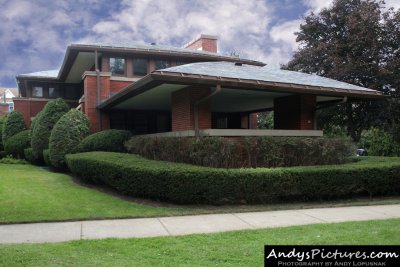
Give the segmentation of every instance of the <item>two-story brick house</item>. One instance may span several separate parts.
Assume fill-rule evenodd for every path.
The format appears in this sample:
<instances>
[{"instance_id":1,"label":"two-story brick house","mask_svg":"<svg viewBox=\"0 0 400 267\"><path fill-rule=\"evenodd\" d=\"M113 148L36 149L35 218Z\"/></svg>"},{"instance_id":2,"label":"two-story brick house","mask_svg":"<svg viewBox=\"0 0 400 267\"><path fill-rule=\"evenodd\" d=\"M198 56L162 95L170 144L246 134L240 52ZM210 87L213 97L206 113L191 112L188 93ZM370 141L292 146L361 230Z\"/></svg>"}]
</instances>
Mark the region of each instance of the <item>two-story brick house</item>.
<instances>
[{"instance_id":1,"label":"two-story brick house","mask_svg":"<svg viewBox=\"0 0 400 267\"><path fill-rule=\"evenodd\" d=\"M71 106L79 109L90 118L92 132L113 128L129 129L136 134L168 133L166 135L191 135L195 134L220 135L251 135L272 134L268 132L249 130L256 128L256 112L274 109L275 129L298 131L275 131L279 135L321 135L321 132L315 131L315 112L318 106L334 102L382 98L381 94L376 91L312 75L281 70L267 66L261 62L217 54L217 40L216 36L202 35L181 48L141 43L119 44L102 43L90 44L73 44L68 47L60 70L17 75L17 82L21 97L14 99L15 109L22 112L27 123L42 109L49 99L63 97Z\"/></svg>"}]
</instances>

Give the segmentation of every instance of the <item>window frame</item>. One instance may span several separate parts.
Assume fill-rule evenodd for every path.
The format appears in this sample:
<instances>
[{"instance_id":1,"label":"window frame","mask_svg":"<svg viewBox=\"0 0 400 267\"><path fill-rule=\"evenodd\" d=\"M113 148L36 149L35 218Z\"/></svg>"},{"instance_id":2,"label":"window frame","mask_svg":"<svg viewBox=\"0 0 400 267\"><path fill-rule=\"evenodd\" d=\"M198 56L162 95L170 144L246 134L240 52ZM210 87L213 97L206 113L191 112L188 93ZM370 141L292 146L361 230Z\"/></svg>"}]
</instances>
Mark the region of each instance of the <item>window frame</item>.
<instances>
[{"instance_id":1,"label":"window frame","mask_svg":"<svg viewBox=\"0 0 400 267\"><path fill-rule=\"evenodd\" d=\"M112 76L126 76L126 69L127 59L126 61L125 57L115 56L110 56L109 59L109 71L110 71ZM117 59L121 59L123 62L122 73L113 72L113 70L112 61Z\"/></svg>"}]
</instances>

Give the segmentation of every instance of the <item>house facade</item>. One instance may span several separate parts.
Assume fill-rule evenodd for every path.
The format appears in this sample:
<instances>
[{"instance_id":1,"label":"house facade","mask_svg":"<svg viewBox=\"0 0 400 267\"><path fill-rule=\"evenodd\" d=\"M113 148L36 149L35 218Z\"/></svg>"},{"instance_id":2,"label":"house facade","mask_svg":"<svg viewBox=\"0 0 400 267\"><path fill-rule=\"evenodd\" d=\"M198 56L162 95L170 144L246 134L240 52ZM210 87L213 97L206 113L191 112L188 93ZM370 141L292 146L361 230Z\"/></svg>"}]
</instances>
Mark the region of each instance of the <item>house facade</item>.
<instances>
[{"instance_id":1,"label":"house facade","mask_svg":"<svg viewBox=\"0 0 400 267\"><path fill-rule=\"evenodd\" d=\"M308 74L281 70L257 61L217 54L217 37L208 35L201 35L181 48L141 43L117 44L106 43L86 44L73 44L68 47L60 70L38 72L18 75L17 80L20 97L14 99L15 110L22 112L27 125L50 99L61 97L67 101L71 107L79 109L87 115L91 123L91 131L95 132L112 128L129 130L136 134L158 134L171 136L192 135L217 135L228 136L251 135L322 135L321 131L316 131L315 114L317 108L337 102L379 99L383 97L380 92ZM274 123L276 131L257 131L257 112L274 110Z\"/></svg>"},{"instance_id":2,"label":"house facade","mask_svg":"<svg viewBox=\"0 0 400 267\"><path fill-rule=\"evenodd\" d=\"M13 98L17 97L18 95L18 89L16 88L0 88L0 116L2 116L9 112L13 110L14 108Z\"/></svg>"}]
</instances>

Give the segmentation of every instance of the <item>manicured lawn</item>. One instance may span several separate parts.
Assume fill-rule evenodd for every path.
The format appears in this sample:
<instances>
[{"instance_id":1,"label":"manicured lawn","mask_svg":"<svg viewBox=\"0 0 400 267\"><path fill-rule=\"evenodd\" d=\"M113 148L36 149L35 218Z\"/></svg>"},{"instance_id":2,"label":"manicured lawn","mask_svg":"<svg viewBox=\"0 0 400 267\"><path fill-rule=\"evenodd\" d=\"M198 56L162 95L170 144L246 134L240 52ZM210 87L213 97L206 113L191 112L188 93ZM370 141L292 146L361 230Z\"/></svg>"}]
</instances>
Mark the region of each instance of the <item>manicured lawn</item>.
<instances>
[{"instance_id":1,"label":"manicured lawn","mask_svg":"<svg viewBox=\"0 0 400 267\"><path fill-rule=\"evenodd\" d=\"M31 165L7 164L0 164L0 223L34 222L43 221L54 221L92 219L168 216L207 213L217 213L274 210L307 208L383 204L393 204L400 203L400 198L368 199L356 199L331 202L266 205L213 206L183 206L171 205L166 207L154 202L150 205L127 200L93 189L79 185L73 182L70 176L60 173L56 173Z\"/></svg>"},{"instance_id":2,"label":"manicured lawn","mask_svg":"<svg viewBox=\"0 0 400 267\"><path fill-rule=\"evenodd\" d=\"M9 164L0 164L0 223L42 221L68 220L89 219L109 218L162 216L175 215L185 213L185 208L168 208L148 206L139 204L121 199L86 187L81 186L73 182L70 176L60 173L56 173L31 165Z\"/></svg>"},{"instance_id":3,"label":"manicured lawn","mask_svg":"<svg viewBox=\"0 0 400 267\"><path fill-rule=\"evenodd\" d=\"M44 244L0 245L0 266L7 266L263 266L263 244L370 244L400 244L400 219L391 220L312 225L260 230L241 231L215 234L139 239L115 239L84 241L77 241L64 243Z\"/></svg>"}]
</instances>

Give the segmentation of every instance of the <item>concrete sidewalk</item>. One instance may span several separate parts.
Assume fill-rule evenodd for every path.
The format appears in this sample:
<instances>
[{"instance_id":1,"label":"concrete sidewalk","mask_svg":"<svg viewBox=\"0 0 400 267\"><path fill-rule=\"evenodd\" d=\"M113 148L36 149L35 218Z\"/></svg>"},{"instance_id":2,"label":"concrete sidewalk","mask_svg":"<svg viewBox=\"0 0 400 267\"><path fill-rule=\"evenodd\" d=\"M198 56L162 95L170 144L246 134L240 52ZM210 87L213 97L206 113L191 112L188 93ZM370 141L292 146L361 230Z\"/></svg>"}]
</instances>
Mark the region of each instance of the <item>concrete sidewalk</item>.
<instances>
[{"instance_id":1,"label":"concrete sidewalk","mask_svg":"<svg viewBox=\"0 0 400 267\"><path fill-rule=\"evenodd\" d=\"M349 221L378 220L376 219L400 218L400 205L381 205L379 206L367 206L332 208L327 208L258 212L244 213L219 214L188 216L153 218L86 221L45 223L0 225L0 243L34 243L57 242L86 239L117 238L171 236L201 233L209 233L235 230L267 228L322 223L333 223Z\"/></svg>"}]
</instances>

